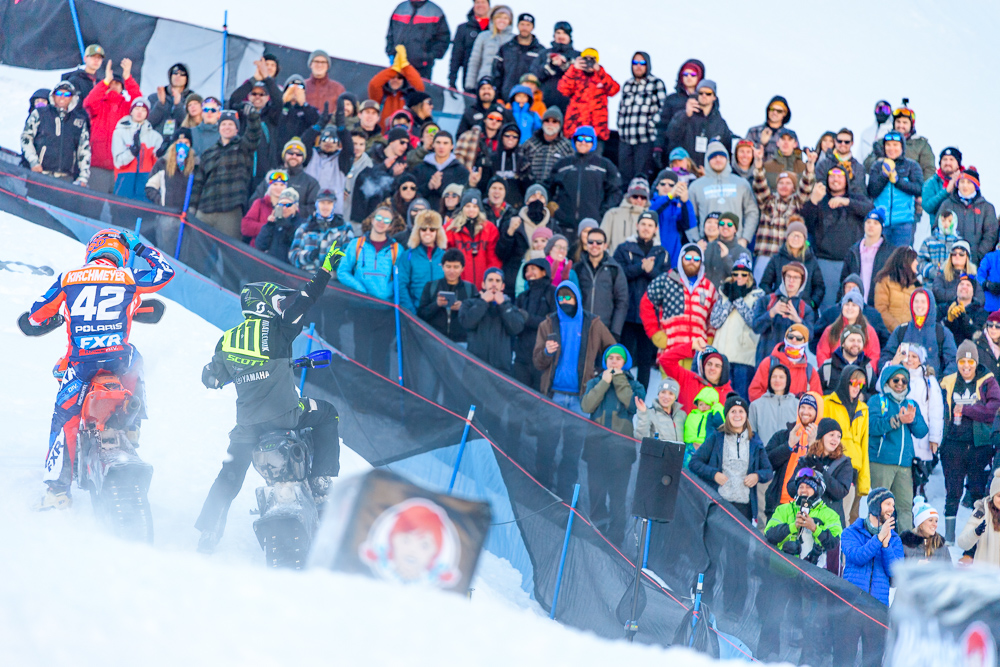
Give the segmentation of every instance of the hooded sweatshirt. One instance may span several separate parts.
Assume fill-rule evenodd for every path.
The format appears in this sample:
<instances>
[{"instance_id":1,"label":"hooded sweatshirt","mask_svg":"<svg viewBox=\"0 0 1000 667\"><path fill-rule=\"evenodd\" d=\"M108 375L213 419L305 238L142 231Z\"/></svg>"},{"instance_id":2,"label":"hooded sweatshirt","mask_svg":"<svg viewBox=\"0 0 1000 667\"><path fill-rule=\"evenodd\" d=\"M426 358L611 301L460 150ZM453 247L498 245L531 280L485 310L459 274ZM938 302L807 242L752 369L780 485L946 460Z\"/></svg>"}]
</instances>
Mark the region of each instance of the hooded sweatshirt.
<instances>
[{"instance_id":1,"label":"hooded sweatshirt","mask_svg":"<svg viewBox=\"0 0 1000 667\"><path fill-rule=\"evenodd\" d=\"M764 162L769 161L775 156L777 149L778 131L786 127L787 123L791 122L791 110L785 97L778 95L774 95L765 107L764 120L762 124L752 127L748 130L745 138L757 144L761 144L761 133L765 127L769 127L767 121L769 116L768 111L774 102L779 102L783 104L787 110L778 128L771 128L772 135L767 144L764 145Z\"/></svg>"},{"instance_id":2,"label":"hooded sweatshirt","mask_svg":"<svg viewBox=\"0 0 1000 667\"><path fill-rule=\"evenodd\" d=\"M740 217L740 237L749 242L753 240L756 234L759 220L759 208L750 185L745 179L733 173L728 157L722 172L716 173L706 159L705 175L693 181L689 187L689 198L693 202L699 223L699 234L703 235L705 220L710 212L731 212ZM715 152L722 151L728 156L728 150L721 142L711 141L708 145L705 155L710 155Z\"/></svg>"},{"instance_id":3,"label":"hooded sweatshirt","mask_svg":"<svg viewBox=\"0 0 1000 667\"><path fill-rule=\"evenodd\" d=\"M695 403L702 402L709 406L708 410L702 411L696 408L689 413L684 424L684 442L689 445L694 445L691 452L703 443L710 429L709 425L712 415L717 415L719 420L717 426L724 419L723 408L719 401L719 392L714 388L706 386L699 391L695 398ZM685 465L691 457L686 453L685 460Z\"/></svg>"},{"instance_id":4,"label":"hooded sweatshirt","mask_svg":"<svg viewBox=\"0 0 1000 667\"><path fill-rule=\"evenodd\" d=\"M553 376L552 388L556 391L572 394L578 394L581 384L581 378L579 378L578 363L582 334L583 314L582 297L576 284L569 281L563 281L557 289L567 288L575 294L576 306L572 313L567 313L565 309L557 305L556 313L559 321L559 327L560 357Z\"/></svg>"},{"instance_id":5,"label":"hooded sweatshirt","mask_svg":"<svg viewBox=\"0 0 1000 667\"><path fill-rule=\"evenodd\" d=\"M700 262L698 273L692 277L685 276L681 260L687 252L694 252L702 256L700 248L694 243L684 245L675 260L675 269L659 276L651 283L640 303L640 318L647 334L658 348L669 348L680 343L689 343L695 338L709 339L709 318L718 296L716 288L705 276L704 262Z\"/></svg>"},{"instance_id":6,"label":"hooded sweatshirt","mask_svg":"<svg viewBox=\"0 0 1000 667\"><path fill-rule=\"evenodd\" d=\"M633 145L642 144L654 141L656 135L655 122L667 98L666 85L661 79L652 75L649 53L637 51L633 57L639 56L646 61L646 74L642 79L630 78L622 87L622 97L619 107L617 125L621 136L621 140Z\"/></svg>"},{"instance_id":7,"label":"hooded sweatshirt","mask_svg":"<svg viewBox=\"0 0 1000 667\"><path fill-rule=\"evenodd\" d=\"M769 442L775 433L785 428L788 423L796 419L798 399L795 395L788 392L787 380L785 389L782 394L775 393L773 383L774 373L783 368L786 378L790 377L789 369L780 362L769 368L767 391L756 400L751 402L748 417L752 429L760 437L762 442Z\"/></svg>"},{"instance_id":8,"label":"hooded sweatshirt","mask_svg":"<svg viewBox=\"0 0 1000 667\"><path fill-rule=\"evenodd\" d=\"M933 369L936 377L942 377L957 371L956 356L957 351L954 336L950 330L935 319L937 312L937 305L932 291L922 288L918 288L911 293L909 300L910 322L905 322L894 329L881 353L880 364L884 366L893 358L902 343L913 343L922 347L926 352L926 366ZM914 314L913 305L914 297L919 293L926 294L929 305L928 314L920 319Z\"/></svg>"},{"instance_id":9,"label":"hooded sweatshirt","mask_svg":"<svg viewBox=\"0 0 1000 667\"><path fill-rule=\"evenodd\" d=\"M679 365L680 360L690 357L691 351L690 345L679 344L665 350L658 358L664 374L677 380L681 387L676 400L687 413L694 409L694 400L703 387L711 387L717 390L722 402L733 391L730 381L729 361L714 348L710 346L696 354L692 362L692 370L686 369ZM720 356L722 363L722 371L718 383L711 383L706 379L704 371L705 360L712 355Z\"/></svg>"}]
</instances>

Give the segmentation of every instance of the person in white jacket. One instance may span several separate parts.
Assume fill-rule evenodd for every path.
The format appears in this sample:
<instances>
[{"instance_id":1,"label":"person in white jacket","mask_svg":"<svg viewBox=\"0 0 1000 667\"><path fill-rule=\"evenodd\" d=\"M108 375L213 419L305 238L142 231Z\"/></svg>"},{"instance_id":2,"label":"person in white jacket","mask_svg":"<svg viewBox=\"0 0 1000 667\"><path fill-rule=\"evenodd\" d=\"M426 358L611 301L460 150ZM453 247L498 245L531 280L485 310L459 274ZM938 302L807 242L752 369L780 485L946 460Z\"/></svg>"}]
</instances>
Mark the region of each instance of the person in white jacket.
<instances>
[{"instance_id":1,"label":"person in white jacket","mask_svg":"<svg viewBox=\"0 0 1000 667\"><path fill-rule=\"evenodd\" d=\"M872 152L874 144L877 140L882 139L886 133L893 129L892 107L888 101L884 100L880 100L876 103L874 111L876 122L871 126L865 129L860 136L860 141L858 145L859 153L856 157L863 162L868 155Z\"/></svg>"},{"instance_id":2,"label":"person in white jacket","mask_svg":"<svg viewBox=\"0 0 1000 667\"><path fill-rule=\"evenodd\" d=\"M163 138L147 120L149 110L148 101L140 96L131 102L130 114L119 121L113 131L111 146L113 162L115 169L115 195L145 201L145 184L157 160L157 151L163 143Z\"/></svg>"},{"instance_id":3,"label":"person in white jacket","mask_svg":"<svg viewBox=\"0 0 1000 667\"><path fill-rule=\"evenodd\" d=\"M638 439L656 437L662 441L683 442L683 426L687 415L676 400L680 390L679 383L669 376L664 378L659 387L656 400L647 404L641 399L636 400L637 412L633 419L634 423L634 437Z\"/></svg>"},{"instance_id":4,"label":"person in white jacket","mask_svg":"<svg viewBox=\"0 0 1000 667\"><path fill-rule=\"evenodd\" d=\"M927 351L921 345L902 343L901 347L908 346L905 350L905 357L900 360L909 371L910 379L908 398L916 402L929 428L928 434L921 438L913 438L914 456L920 460L923 472L913 476L914 494L925 496L923 487L931 470L931 462L941 442L943 435L944 403L941 388L935 376L927 371L926 360Z\"/></svg>"}]
</instances>

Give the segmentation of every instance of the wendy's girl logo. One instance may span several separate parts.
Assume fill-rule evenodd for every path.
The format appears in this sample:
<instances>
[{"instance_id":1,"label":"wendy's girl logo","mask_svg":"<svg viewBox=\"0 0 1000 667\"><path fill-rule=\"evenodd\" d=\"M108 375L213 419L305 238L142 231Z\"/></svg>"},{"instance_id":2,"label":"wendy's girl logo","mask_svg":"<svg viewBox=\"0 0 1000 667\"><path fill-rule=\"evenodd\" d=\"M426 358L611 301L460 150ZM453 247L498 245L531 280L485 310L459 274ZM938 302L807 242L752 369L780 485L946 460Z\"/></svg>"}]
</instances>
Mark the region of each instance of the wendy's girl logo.
<instances>
[{"instance_id":1,"label":"wendy's girl logo","mask_svg":"<svg viewBox=\"0 0 1000 667\"><path fill-rule=\"evenodd\" d=\"M461 545L454 525L443 508L427 499L415 498L397 504L384 511L373 523L366 539L359 547L359 557L379 578L406 583L424 583L440 588L451 588L462 578L460 569Z\"/></svg>"}]
</instances>

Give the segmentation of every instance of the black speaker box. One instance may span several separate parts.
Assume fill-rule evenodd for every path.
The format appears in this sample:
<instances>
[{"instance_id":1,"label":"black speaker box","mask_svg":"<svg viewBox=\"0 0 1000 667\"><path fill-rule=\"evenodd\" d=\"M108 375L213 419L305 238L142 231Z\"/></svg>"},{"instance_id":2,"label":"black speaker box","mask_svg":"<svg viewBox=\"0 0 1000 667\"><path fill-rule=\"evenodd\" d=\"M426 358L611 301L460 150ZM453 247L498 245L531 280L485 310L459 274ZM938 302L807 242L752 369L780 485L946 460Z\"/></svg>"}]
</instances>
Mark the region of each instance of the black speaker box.
<instances>
[{"instance_id":1,"label":"black speaker box","mask_svg":"<svg viewBox=\"0 0 1000 667\"><path fill-rule=\"evenodd\" d=\"M685 447L684 443L658 440L653 438L645 438L641 441L639 466L632 508L632 515L659 521L669 521L673 519L681 476Z\"/></svg>"}]
</instances>

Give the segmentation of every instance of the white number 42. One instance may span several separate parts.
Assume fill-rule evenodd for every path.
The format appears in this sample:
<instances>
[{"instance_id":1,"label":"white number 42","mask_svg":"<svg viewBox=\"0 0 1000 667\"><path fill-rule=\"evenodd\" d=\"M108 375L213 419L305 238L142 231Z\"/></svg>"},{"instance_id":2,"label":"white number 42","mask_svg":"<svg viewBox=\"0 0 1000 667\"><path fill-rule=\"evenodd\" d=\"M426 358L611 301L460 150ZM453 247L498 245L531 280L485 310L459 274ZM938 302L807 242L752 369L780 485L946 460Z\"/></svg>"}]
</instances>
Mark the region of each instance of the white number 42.
<instances>
[{"instance_id":1,"label":"white number 42","mask_svg":"<svg viewBox=\"0 0 1000 667\"><path fill-rule=\"evenodd\" d=\"M118 286L103 286L100 290L100 296L97 295L97 285L88 285L81 290L71 307L70 313L71 317L81 317L86 321L91 321L96 316L97 321L105 321L117 319L122 312L115 308L123 303L126 291L124 287Z\"/></svg>"}]
</instances>

